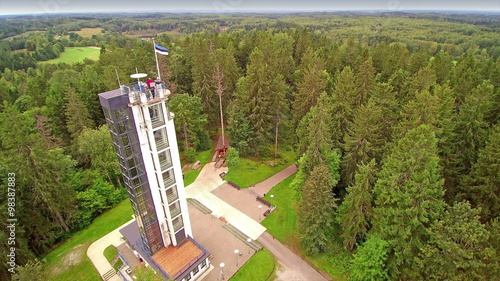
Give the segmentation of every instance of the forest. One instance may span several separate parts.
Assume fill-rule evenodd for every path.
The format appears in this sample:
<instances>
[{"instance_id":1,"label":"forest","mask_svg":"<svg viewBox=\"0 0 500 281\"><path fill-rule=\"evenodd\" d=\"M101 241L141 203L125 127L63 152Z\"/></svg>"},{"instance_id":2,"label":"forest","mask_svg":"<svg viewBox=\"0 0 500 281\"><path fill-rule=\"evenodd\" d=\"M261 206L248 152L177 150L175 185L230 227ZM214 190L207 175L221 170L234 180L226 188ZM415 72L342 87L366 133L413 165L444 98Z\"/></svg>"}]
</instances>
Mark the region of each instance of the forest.
<instances>
[{"instance_id":1,"label":"forest","mask_svg":"<svg viewBox=\"0 0 500 281\"><path fill-rule=\"evenodd\" d=\"M219 97L222 101L224 121L233 149L242 157L262 161L293 150L299 170L290 186L298 193L297 216L300 249L307 255L338 254L337 249L351 257L346 275L349 280L492 280L500 275L500 30L500 15L417 13L345 13L250 14L118 14L0 17L0 210L8 210L10 174L15 174L17 233L16 262L20 264L42 258L56 245L90 224L95 217L127 198L97 94L116 88L137 71L157 76L152 38L170 50L169 56L160 56L161 75L173 94L168 105L176 115L176 130L182 155L210 149L220 133ZM40 63L59 56L67 47L100 47L99 61L87 59L77 64ZM9 247L8 212L0 211L0 279L8 280L11 276L7 269ZM97 34L83 36L77 33L84 28L99 30Z\"/></svg>"}]
</instances>

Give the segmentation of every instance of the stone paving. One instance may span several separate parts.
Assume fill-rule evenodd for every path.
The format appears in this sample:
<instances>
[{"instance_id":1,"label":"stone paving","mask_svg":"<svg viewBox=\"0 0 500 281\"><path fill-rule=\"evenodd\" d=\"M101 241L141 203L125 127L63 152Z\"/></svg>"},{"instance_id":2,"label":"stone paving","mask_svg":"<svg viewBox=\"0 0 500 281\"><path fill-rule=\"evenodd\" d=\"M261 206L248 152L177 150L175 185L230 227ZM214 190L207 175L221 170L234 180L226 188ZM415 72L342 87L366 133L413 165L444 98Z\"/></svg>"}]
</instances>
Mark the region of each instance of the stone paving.
<instances>
[{"instance_id":1,"label":"stone paving","mask_svg":"<svg viewBox=\"0 0 500 281\"><path fill-rule=\"evenodd\" d=\"M221 227L226 223L209 214L205 214L190 204L188 207L192 226L193 235L197 242L204 247L207 251L211 253L210 263L214 266L213 270L207 274L203 281L212 281L221 280L221 272L220 263L225 263L224 272L225 280L227 280L255 253L250 248L227 231ZM235 248L241 252L241 256L234 253ZM238 258L238 267L236 264Z\"/></svg>"},{"instance_id":2,"label":"stone paving","mask_svg":"<svg viewBox=\"0 0 500 281\"><path fill-rule=\"evenodd\" d=\"M238 218L250 218L255 222L261 222L264 218L263 213L267 210L267 206L256 201L256 197L268 192L277 184L297 171L296 165L292 165L266 180L261 183L257 184L252 188L239 190L224 182L217 187L209 186L211 187L202 188L203 180L194 182L200 185L196 193L187 190L186 194L190 194L203 204L209 204L208 208L213 210L221 207L216 204L223 204L223 208L225 212L241 212ZM294 280L321 281L329 280L319 273L307 263L278 241L267 232L262 232L258 237L257 241L270 251L280 261L285 265L287 272L287 276L292 276ZM198 235L195 230L195 225L202 225L202 221L191 214L202 213L191 205L190 212L193 227L193 233L196 239L203 245L207 244L207 249L211 252L208 245L216 243L215 250L212 254L214 257L213 265L217 268L207 276L212 278L216 277L220 278L220 267L216 266L223 260L235 254L229 250L220 250L216 247L224 247L225 241L231 241L227 235L221 235L225 238L219 243L212 240L217 236L214 229L210 230L208 226L203 227L201 232ZM241 231L247 233L249 228L245 225L248 220L239 223L233 219L228 221ZM226 223L226 215L223 219L217 220L212 215L211 220L216 220L212 224L221 226ZM214 175L218 176L219 172L208 166L209 172L204 174L204 177L209 177L208 174L211 170ZM231 275L231 265L224 276L228 279ZM243 246L247 248L250 257L252 252L246 245ZM207 201L207 198L213 198L212 201ZM191 212L191 209L196 210L196 212ZM221 211L215 212L216 216ZM211 216L209 213L203 216ZM187 189L192 188L191 184ZM219 280L217 279L206 279L209 280ZM260 204L262 208L257 208ZM253 239L255 238L247 234Z\"/></svg>"},{"instance_id":3,"label":"stone paving","mask_svg":"<svg viewBox=\"0 0 500 281\"><path fill-rule=\"evenodd\" d=\"M210 192L224 183L219 174L228 170L225 168L214 168L214 161L205 165L196 180L190 185L186 187L186 196L189 198L194 198L211 210L213 215L230 223L252 239L256 240L266 229L256 221L236 208L227 203L215 195Z\"/></svg>"}]
</instances>

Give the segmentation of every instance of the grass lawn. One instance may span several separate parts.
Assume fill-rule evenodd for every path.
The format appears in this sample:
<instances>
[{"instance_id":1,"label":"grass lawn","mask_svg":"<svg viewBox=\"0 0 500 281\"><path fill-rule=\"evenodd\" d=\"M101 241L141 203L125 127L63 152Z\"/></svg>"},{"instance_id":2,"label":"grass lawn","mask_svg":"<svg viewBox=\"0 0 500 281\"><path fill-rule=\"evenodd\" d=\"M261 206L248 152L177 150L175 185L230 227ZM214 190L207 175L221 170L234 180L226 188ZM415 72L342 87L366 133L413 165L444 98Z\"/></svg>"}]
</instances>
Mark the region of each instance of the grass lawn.
<instances>
[{"instance_id":1,"label":"grass lawn","mask_svg":"<svg viewBox=\"0 0 500 281\"><path fill-rule=\"evenodd\" d=\"M116 248L112 245L109 245L104 251L103 253L107 260L110 262L115 258L118 253Z\"/></svg>"},{"instance_id":2,"label":"grass lawn","mask_svg":"<svg viewBox=\"0 0 500 281\"><path fill-rule=\"evenodd\" d=\"M95 219L90 226L76 233L66 241L61 244L45 257L46 261L45 266L49 274L49 280L66 281L83 280L94 281L98 281L102 280L99 274L86 254L87 249L92 243L131 219L132 211L129 200L126 199L112 209L104 213Z\"/></svg>"},{"instance_id":3,"label":"grass lawn","mask_svg":"<svg viewBox=\"0 0 500 281\"><path fill-rule=\"evenodd\" d=\"M229 281L262 281L273 280L276 274L276 261L274 257L266 248L254 254L234 276Z\"/></svg>"},{"instance_id":4,"label":"grass lawn","mask_svg":"<svg viewBox=\"0 0 500 281\"><path fill-rule=\"evenodd\" d=\"M268 232L281 242L300 256L309 261L318 268L326 272L335 280L348 280L346 273L351 259L347 253L343 252L341 239L339 234L340 230L335 228L335 237L332 237L332 251L328 253L318 255L314 257L310 256L306 256L300 248L298 240L298 235L297 220L296 216L297 212L297 192L289 187L296 175L292 175L269 191L264 198L268 201L272 202L273 205L277 206L276 210L263 220L262 225L266 227ZM274 195L271 201L270 195Z\"/></svg>"},{"instance_id":5,"label":"grass lawn","mask_svg":"<svg viewBox=\"0 0 500 281\"><path fill-rule=\"evenodd\" d=\"M201 165L199 169L195 170L191 169L190 167L184 171L184 185L187 186L192 183L194 182L194 181L201 171L201 170L205 164L209 163L210 159L212 155L212 149L208 149L210 150L199 152L197 152L197 155L196 160L201 162Z\"/></svg>"},{"instance_id":6,"label":"grass lawn","mask_svg":"<svg viewBox=\"0 0 500 281\"><path fill-rule=\"evenodd\" d=\"M296 202L296 191L292 189L290 185L296 175L294 174L277 185L266 194L265 199L277 207L274 212L263 220L262 225L266 227L268 232L281 242L285 244L293 245L297 244L295 235L297 231L295 206ZM274 195L271 201L270 195Z\"/></svg>"},{"instance_id":7,"label":"grass lawn","mask_svg":"<svg viewBox=\"0 0 500 281\"><path fill-rule=\"evenodd\" d=\"M263 181L284 169L293 164L295 160L295 156L293 151L280 151L280 158L271 158L263 161L246 158L242 158L240 164L235 168L230 168L224 179L236 183L242 188L246 188ZM274 162L275 166L273 167L269 165L270 161Z\"/></svg>"},{"instance_id":8,"label":"grass lawn","mask_svg":"<svg viewBox=\"0 0 500 281\"><path fill-rule=\"evenodd\" d=\"M86 58L94 60L98 60L100 53L100 49L95 47L66 47L64 52L61 53L59 58L54 59L42 62L40 63L54 63L52 64L61 63L66 63L71 64L81 62Z\"/></svg>"}]
</instances>

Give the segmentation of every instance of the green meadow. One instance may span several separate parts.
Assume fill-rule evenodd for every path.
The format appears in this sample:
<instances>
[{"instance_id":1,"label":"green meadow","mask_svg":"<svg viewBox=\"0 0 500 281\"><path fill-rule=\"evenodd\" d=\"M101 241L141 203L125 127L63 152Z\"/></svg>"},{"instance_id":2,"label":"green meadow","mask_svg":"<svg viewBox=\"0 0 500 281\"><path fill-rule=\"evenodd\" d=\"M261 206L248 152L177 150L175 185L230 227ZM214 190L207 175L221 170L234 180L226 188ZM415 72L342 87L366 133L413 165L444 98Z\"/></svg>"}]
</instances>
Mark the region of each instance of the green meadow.
<instances>
[{"instance_id":1,"label":"green meadow","mask_svg":"<svg viewBox=\"0 0 500 281\"><path fill-rule=\"evenodd\" d=\"M61 53L59 58L53 59L41 63L54 63L52 64L63 63L72 64L76 63L83 62L85 58L93 60L98 60L100 53L100 48L96 47L66 47L64 52Z\"/></svg>"}]
</instances>

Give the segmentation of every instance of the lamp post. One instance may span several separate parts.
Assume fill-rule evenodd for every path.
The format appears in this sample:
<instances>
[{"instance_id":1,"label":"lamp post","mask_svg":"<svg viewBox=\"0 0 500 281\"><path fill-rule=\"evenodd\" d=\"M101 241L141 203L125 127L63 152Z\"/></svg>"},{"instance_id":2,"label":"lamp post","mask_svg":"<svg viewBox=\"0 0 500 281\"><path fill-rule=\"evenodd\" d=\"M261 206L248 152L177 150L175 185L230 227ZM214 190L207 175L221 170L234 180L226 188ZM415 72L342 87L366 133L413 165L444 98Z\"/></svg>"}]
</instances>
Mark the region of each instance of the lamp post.
<instances>
[{"instance_id":1,"label":"lamp post","mask_svg":"<svg viewBox=\"0 0 500 281\"><path fill-rule=\"evenodd\" d=\"M273 201L274 195L273 194L270 195L271 201L271 209L273 205Z\"/></svg>"},{"instance_id":2,"label":"lamp post","mask_svg":"<svg viewBox=\"0 0 500 281\"><path fill-rule=\"evenodd\" d=\"M221 272L220 270L221 281L222 280L226 279L224 277L224 275L223 268L225 267L225 263L220 263Z\"/></svg>"},{"instance_id":3,"label":"lamp post","mask_svg":"<svg viewBox=\"0 0 500 281\"><path fill-rule=\"evenodd\" d=\"M250 248L251 250L250 244L252 241L252 239L251 238L247 238L247 242L249 243L248 254L250 254Z\"/></svg>"},{"instance_id":4,"label":"lamp post","mask_svg":"<svg viewBox=\"0 0 500 281\"><path fill-rule=\"evenodd\" d=\"M241 252L237 249L234 250L234 251L236 258L236 265L238 268L238 254Z\"/></svg>"},{"instance_id":5,"label":"lamp post","mask_svg":"<svg viewBox=\"0 0 500 281\"><path fill-rule=\"evenodd\" d=\"M259 221L261 221L261 213L262 205L260 205L258 206L259 210Z\"/></svg>"}]
</instances>

